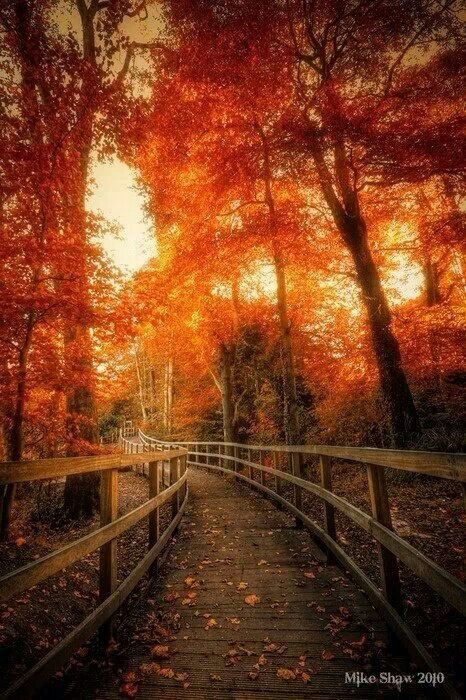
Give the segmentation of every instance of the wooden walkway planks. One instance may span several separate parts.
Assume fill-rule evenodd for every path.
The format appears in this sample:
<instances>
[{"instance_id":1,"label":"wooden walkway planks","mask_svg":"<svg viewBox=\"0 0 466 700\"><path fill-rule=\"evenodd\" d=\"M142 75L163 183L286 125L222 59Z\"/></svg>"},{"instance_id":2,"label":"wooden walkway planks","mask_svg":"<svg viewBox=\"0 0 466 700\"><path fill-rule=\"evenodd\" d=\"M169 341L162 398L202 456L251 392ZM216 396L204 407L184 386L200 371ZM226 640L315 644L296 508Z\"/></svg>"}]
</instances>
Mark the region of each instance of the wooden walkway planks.
<instances>
[{"instance_id":1,"label":"wooden walkway planks","mask_svg":"<svg viewBox=\"0 0 466 700\"><path fill-rule=\"evenodd\" d=\"M345 671L371 671L407 671L406 660L387 656L387 636L384 624L364 597L337 567L325 564L321 553L306 531L294 529L294 518L277 510L273 504L230 480L204 471L190 470L191 501L179 534L153 593L134 619L132 639L113 668L86 671L65 696L72 698L121 698L121 688L124 677L137 684L137 698L236 698L325 698L399 696L393 687L364 686L359 689L344 684ZM173 637L166 640L154 621L156 613L164 624L171 620ZM150 649L157 644L169 647L169 658L152 659ZM180 675L177 679L160 676L153 662ZM295 677L288 680L276 676L280 667L292 671ZM245 597L254 594L261 600L253 606L245 603ZM416 697L414 690L404 687L403 697Z\"/></svg>"}]
</instances>

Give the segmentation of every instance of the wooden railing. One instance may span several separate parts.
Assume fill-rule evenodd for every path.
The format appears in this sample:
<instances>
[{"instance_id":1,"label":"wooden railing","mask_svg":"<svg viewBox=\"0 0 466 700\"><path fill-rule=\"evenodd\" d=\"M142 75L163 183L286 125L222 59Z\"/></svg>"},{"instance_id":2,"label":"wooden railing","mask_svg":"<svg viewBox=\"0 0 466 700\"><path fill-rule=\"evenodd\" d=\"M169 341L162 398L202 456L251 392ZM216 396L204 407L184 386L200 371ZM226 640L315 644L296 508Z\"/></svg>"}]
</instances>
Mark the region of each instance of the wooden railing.
<instances>
[{"instance_id":1,"label":"wooden railing","mask_svg":"<svg viewBox=\"0 0 466 700\"><path fill-rule=\"evenodd\" d=\"M119 453L101 456L50 459L33 461L0 463L0 485L22 482L58 478L73 474L100 472L100 528L0 578L0 602L4 602L20 594L100 548L99 590L101 603L95 610L1 697L26 699L52 674L63 666L64 662L88 639L99 629L102 642L107 644L112 632L112 617L146 572L153 569L154 564L180 522L187 500L186 450L177 448L143 455ZM117 554L116 545L117 537L146 517L149 519L149 550L125 580L117 583ZM149 500L118 518L118 470L142 463L148 463ZM171 523L160 533L160 507L167 502L171 502ZM164 472L169 474L168 484L163 477Z\"/></svg>"},{"instance_id":2,"label":"wooden railing","mask_svg":"<svg viewBox=\"0 0 466 700\"><path fill-rule=\"evenodd\" d=\"M401 616L401 589L399 571L399 561L403 563L460 613L466 614L466 588L460 580L453 576L393 531L385 474L385 467L461 482L463 486L466 479L466 455L458 454L331 446L270 446L215 442L173 443L159 441L139 431L139 439L148 447L185 447L188 451L188 465L212 469L234 475L236 479L246 482L286 508L322 542L330 556L339 561L368 596L375 608L380 612L407 650L421 667L437 672L441 670ZM338 541L335 520L335 510L341 512L373 537L377 544L382 587L381 591L344 550ZM368 514L332 492L332 469L334 459L366 465L372 515ZM304 491L318 497L324 503L324 527L320 526L303 512L302 495ZM303 462L308 455L319 459L320 485L304 478ZM292 500L288 500L283 494L283 482L293 486ZM441 687L448 697L459 697L447 683Z\"/></svg>"}]
</instances>

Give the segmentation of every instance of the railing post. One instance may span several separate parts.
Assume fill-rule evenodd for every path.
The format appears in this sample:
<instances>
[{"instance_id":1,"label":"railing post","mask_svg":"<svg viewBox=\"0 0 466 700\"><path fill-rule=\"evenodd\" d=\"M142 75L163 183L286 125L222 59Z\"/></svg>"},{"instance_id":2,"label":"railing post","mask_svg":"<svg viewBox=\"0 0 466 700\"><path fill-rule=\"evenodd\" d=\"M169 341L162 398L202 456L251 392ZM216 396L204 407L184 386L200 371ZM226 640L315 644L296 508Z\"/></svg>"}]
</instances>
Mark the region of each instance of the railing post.
<instances>
[{"instance_id":1,"label":"railing post","mask_svg":"<svg viewBox=\"0 0 466 700\"><path fill-rule=\"evenodd\" d=\"M149 464L149 499L156 497L160 492L160 484L161 472L163 469L163 463L156 461L151 461ZM158 507L150 513L149 518L149 539L148 537L149 551L153 548L157 542L160 536L160 516L159 507ZM156 561L149 571L151 575L155 574L157 567L157 562Z\"/></svg>"},{"instance_id":2,"label":"railing post","mask_svg":"<svg viewBox=\"0 0 466 700\"><path fill-rule=\"evenodd\" d=\"M249 479L253 480L253 475L252 468L251 466L248 466L248 471ZM252 461L251 456L251 449L249 448L247 448L247 456L248 462L250 462Z\"/></svg>"},{"instance_id":3,"label":"railing post","mask_svg":"<svg viewBox=\"0 0 466 700\"><path fill-rule=\"evenodd\" d=\"M239 454L239 450L237 446L233 446L232 455L234 459L233 463L233 467L235 474L237 473L239 466L237 463L237 461Z\"/></svg>"},{"instance_id":4,"label":"railing post","mask_svg":"<svg viewBox=\"0 0 466 700\"><path fill-rule=\"evenodd\" d=\"M181 459L181 475L183 475L186 473L187 469L188 453L186 453ZM187 481L186 481L183 487L183 502L185 498L187 491Z\"/></svg>"},{"instance_id":5,"label":"railing post","mask_svg":"<svg viewBox=\"0 0 466 700\"><path fill-rule=\"evenodd\" d=\"M263 450L259 450L260 457L259 461L262 466L264 465L265 458L265 454ZM261 485L265 485L265 473L262 469L260 472L260 481Z\"/></svg>"},{"instance_id":6,"label":"railing post","mask_svg":"<svg viewBox=\"0 0 466 700\"><path fill-rule=\"evenodd\" d=\"M297 452L293 452L291 457L292 475L302 479L302 455ZM298 485L294 485L294 504L296 508L300 511L302 511L302 489ZM303 524L300 518L296 516L296 527L301 528Z\"/></svg>"},{"instance_id":7,"label":"railing post","mask_svg":"<svg viewBox=\"0 0 466 700\"><path fill-rule=\"evenodd\" d=\"M279 469L279 453L276 451L274 451L273 454L274 469L277 470ZM279 496L280 494L280 480L278 476L275 476L275 491Z\"/></svg>"},{"instance_id":8,"label":"railing post","mask_svg":"<svg viewBox=\"0 0 466 700\"><path fill-rule=\"evenodd\" d=\"M100 483L100 523L101 527L110 523L117 518L118 502L118 469L109 469L101 472ZM103 545L100 549L99 584L99 593L100 601L103 602L115 589L117 585L117 542L115 537L113 540ZM107 646L112 637L112 620L111 618L102 625L100 632L100 640L103 645Z\"/></svg>"},{"instance_id":9,"label":"railing post","mask_svg":"<svg viewBox=\"0 0 466 700\"><path fill-rule=\"evenodd\" d=\"M319 458L320 467L321 486L327 490L332 492L332 470L331 459L327 456L321 454ZM332 540L336 541L335 509L333 505L324 500L324 512L325 530ZM327 560L329 561L333 560L334 556L331 550L327 547Z\"/></svg>"},{"instance_id":10,"label":"railing post","mask_svg":"<svg viewBox=\"0 0 466 700\"><path fill-rule=\"evenodd\" d=\"M179 472L179 461L178 457L172 457L170 460L170 485L174 484L177 481ZM172 510L172 521L176 516L179 509L179 491L177 491L172 497L171 501L172 505L171 512Z\"/></svg>"},{"instance_id":11,"label":"railing post","mask_svg":"<svg viewBox=\"0 0 466 700\"><path fill-rule=\"evenodd\" d=\"M379 523L392 530L392 525L391 516L385 477L385 472L383 467L372 465L367 465L367 470L370 496L373 516ZM401 606L401 591L398 562L396 556L384 546L377 542L382 586L382 590L386 598L394 608L399 610Z\"/></svg>"},{"instance_id":12,"label":"railing post","mask_svg":"<svg viewBox=\"0 0 466 700\"><path fill-rule=\"evenodd\" d=\"M218 446L218 466L221 467L222 467L221 450L221 443L219 443ZM223 463L224 468L225 467L225 463ZM228 464L227 467L228 469Z\"/></svg>"}]
</instances>

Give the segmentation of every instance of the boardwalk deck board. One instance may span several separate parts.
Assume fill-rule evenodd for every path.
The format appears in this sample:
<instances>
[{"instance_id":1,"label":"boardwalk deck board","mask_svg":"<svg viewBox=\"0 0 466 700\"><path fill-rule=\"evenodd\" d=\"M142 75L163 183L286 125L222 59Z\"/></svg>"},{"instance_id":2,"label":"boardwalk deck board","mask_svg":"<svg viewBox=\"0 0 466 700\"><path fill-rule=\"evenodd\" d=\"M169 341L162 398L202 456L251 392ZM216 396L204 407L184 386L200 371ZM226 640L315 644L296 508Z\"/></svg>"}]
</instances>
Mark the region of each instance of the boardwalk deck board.
<instances>
[{"instance_id":1,"label":"boardwalk deck board","mask_svg":"<svg viewBox=\"0 0 466 700\"><path fill-rule=\"evenodd\" d=\"M345 683L345 672L365 671L370 657L371 674L381 670L397 673L409 671L408 660L402 656L392 656L387 650L388 637L385 625L363 595L338 567L326 564L322 553L306 531L294 529L293 518L275 508L271 503L231 480L200 470L190 470L190 503L176 541L152 591L129 619L125 620L131 638L117 663L110 668L84 670L64 694L68 698L121 698L120 690L125 674L134 672L138 680L137 698L235 699L266 698L323 698L399 696L392 686L365 686L358 689ZM178 674L187 674L183 681L143 672L144 666L152 661L150 649L156 643L168 644L170 658L156 662ZM150 633L150 621L156 612L162 619L176 621L172 640L163 641ZM281 667L293 670L296 679L282 680L276 673ZM338 632L332 615L344 618L347 626ZM255 606L248 605L244 598L254 593L261 599ZM351 659L349 649L364 652L360 659ZM418 697L413 687L405 689L404 697ZM265 650L272 643L282 648L280 653ZM303 670L311 677L306 684L300 676ZM364 645L352 647L350 643L364 638ZM322 655L325 650L335 655L327 661ZM236 590L241 581L248 585L244 590ZM258 677L253 675L262 654ZM194 593L191 606L187 604L188 595ZM231 656L231 649L240 652Z\"/></svg>"}]
</instances>

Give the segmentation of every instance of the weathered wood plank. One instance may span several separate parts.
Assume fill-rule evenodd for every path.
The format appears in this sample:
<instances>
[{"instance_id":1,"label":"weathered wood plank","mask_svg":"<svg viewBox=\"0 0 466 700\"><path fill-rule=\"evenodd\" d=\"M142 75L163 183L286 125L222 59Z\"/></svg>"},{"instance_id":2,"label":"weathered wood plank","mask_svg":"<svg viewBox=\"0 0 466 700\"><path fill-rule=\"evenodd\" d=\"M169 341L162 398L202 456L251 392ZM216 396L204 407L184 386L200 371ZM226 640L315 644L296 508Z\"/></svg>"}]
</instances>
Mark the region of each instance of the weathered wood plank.
<instances>
[{"instance_id":1,"label":"weathered wood plank","mask_svg":"<svg viewBox=\"0 0 466 700\"><path fill-rule=\"evenodd\" d=\"M459 481L466 482L466 455L462 453L454 453L383 449L379 448L366 448L339 446L317 445L274 445L270 446L256 445L243 445L236 443L221 443L226 445L244 447L253 450L257 450L282 453L297 453L320 456L321 455L366 464L371 464L381 466ZM198 445L217 445L217 442L202 442ZM176 446L185 447L188 443L178 442Z\"/></svg>"},{"instance_id":2,"label":"weathered wood plank","mask_svg":"<svg viewBox=\"0 0 466 700\"><path fill-rule=\"evenodd\" d=\"M158 507L171 499L178 485L175 484L169 488L145 503L109 524L55 551L0 578L0 601L3 602L46 579L92 552L130 528ZM187 480L187 474L183 474L182 483Z\"/></svg>"},{"instance_id":3,"label":"weathered wood plank","mask_svg":"<svg viewBox=\"0 0 466 700\"><path fill-rule=\"evenodd\" d=\"M319 460L321 484L322 488L330 492L332 491L332 470L331 459L326 456L320 456ZM333 505L324 499L324 520L326 533L334 540L336 540L335 509ZM330 559L333 556L331 550L327 549L327 553Z\"/></svg>"},{"instance_id":4,"label":"weathered wood plank","mask_svg":"<svg viewBox=\"0 0 466 700\"><path fill-rule=\"evenodd\" d=\"M396 534L376 521L374 518L338 496L317 485L284 472L278 472L270 467L260 467L272 474L277 474L284 480L297 485L306 490L318 496L333 505L365 530L371 534L409 567L448 602L463 614L466 614L466 588L463 583L440 567ZM240 478L265 491L272 498L283 504L284 499L272 490L241 474L237 474ZM240 463L248 464L247 460L239 460ZM203 466L192 462L188 462L194 466ZM232 473L227 469L220 469L226 473Z\"/></svg>"},{"instance_id":5,"label":"weathered wood plank","mask_svg":"<svg viewBox=\"0 0 466 700\"><path fill-rule=\"evenodd\" d=\"M99 584L99 598L102 603L117 588L117 540L114 538L100 547ZM102 527L111 523L117 518L118 504L118 470L109 470L101 472L100 493L100 526ZM100 633L100 640L106 646L112 638L112 618L110 617L101 628Z\"/></svg>"},{"instance_id":6,"label":"weathered wood plank","mask_svg":"<svg viewBox=\"0 0 466 700\"><path fill-rule=\"evenodd\" d=\"M298 518L302 520L303 524L327 546L360 587L364 590L375 607L385 619L412 657L421 667L437 673L442 671L422 644L416 637L394 607L390 604L379 590L359 567L329 535L312 520L301 512L290 502L281 496L277 496L272 490L256 481L249 479L246 475L238 474L240 478L257 489L267 494L270 498L274 498ZM452 686L447 682L437 688L440 696L448 698L461 698ZM230 474L229 470L221 468L220 471ZM386 527L386 532L390 532ZM382 527L379 523L375 524Z\"/></svg>"},{"instance_id":7,"label":"weathered wood plank","mask_svg":"<svg viewBox=\"0 0 466 700\"><path fill-rule=\"evenodd\" d=\"M153 499L158 497L160 493L160 486L161 472L163 467L163 463L156 461L151 461L149 464L149 499ZM155 546L160 537L160 510L158 505L151 513L150 512L148 525L149 531L148 536L149 550ZM153 575L156 571L156 566L153 566L149 572Z\"/></svg>"},{"instance_id":8,"label":"weathered wood plank","mask_svg":"<svg viewBox=\"0 0 466 700\"><path fill-rule=\"evenodd\" d=\"M386 528L392 531L392 523L385 477L383 468L368 465L367 469L369 489L372 511L374 519ZM401 606L401 588L399 574L398 562L396 556L383 544L378 541L377 544L382 585L382 589L385 596L390 603L395 609L400 610Z\"/></svg>"},{"instance_id":9,"label":"weathered wood plank","mask_svg":"<svg viewBox=\"0 0 466 700\"><path fill-rule=\"evenodd\" d=\"M146 462L148 457L143 454L126 454L122 452L117 454L80 457L59 458L13 462L0 462L0 485L46 479L51 479L73 474L79 474L125 467ZM167 459L185 454L186 450L180 449L178 450L168 450L161 453L160 459Z\"/></svg>"}]
</instances>

